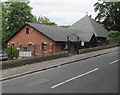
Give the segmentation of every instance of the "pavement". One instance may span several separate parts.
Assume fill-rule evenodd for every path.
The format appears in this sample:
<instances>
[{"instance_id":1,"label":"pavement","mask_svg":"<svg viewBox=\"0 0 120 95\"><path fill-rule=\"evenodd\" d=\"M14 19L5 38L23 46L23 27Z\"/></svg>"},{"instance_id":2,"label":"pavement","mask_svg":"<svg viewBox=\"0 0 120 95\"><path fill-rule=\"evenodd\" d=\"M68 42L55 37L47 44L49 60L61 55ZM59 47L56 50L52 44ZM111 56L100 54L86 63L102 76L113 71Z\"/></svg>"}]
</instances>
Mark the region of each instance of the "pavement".
<instances>
[{"instance_id":1,"label":"pavement","mask_svg":"<svg viewBox=\"0 0 120 95\"><path fill-rule=\"evenodd\" d=\"M115 48L106 49L98 51L88 53L76 55L71 56L57 59L53 60L46 61L44 62L40 62L33 64L23 66L12 68L2 70L2 79L0 81L4 81L9 79L13 79L14 78L23 76L29 74L45 70L61 66L62 65L64 65L76 62L82 60L83 60L94 57L102 55L109 53L114 52L118 50L118 47L113 47Z\"/></svg>"},{"instance_id":2,"label":"pavement","mask_svg":"<svg viewBox=\"0 0 120 95\"><path fill-rule=\"evenodd\" d=\"M82 60L74 62L70 64L65 65L50 69L34 73L20 77L17 77L13 79L3 81L2 84L2 93L34 93L58 93L92 93L90 94L97 93L105 93L105 95L108 93L108 94L113 93L118 93L118 63L120 60L118 55L118 51L112 51L109 53L103 54L100 56L92 57L85 60ZM95 53L90 53L93 54Z\"/></svg>"}]
</instances>

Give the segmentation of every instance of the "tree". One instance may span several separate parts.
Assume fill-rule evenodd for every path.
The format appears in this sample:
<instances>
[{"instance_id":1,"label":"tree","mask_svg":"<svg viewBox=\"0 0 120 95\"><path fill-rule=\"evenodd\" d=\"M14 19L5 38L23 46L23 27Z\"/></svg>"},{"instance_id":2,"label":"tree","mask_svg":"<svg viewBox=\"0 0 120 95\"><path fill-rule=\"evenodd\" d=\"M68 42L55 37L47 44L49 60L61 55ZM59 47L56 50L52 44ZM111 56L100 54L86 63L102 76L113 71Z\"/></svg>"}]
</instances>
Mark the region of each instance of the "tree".
<instances>
[{"instance_id":1,"label":"tree","mask_svg":"<svg viewBox=\"0 0 120 95\"><path fill-rule=\"evenodd\" d=\"M13 33L17 31L19 27L20 27L26 22L32 22L33 20L33 16L31 12L32 8L28 5L30 2L3 2L2 5L2 27L3 25L2 30L3 37L2 40L3 46L4 48L6 44L5 42L8 37L12 35L13 35Z\"/></svg>"},{"instance_id":2,"label":"tree","mask_svg":"<svg viewBox=\"0 0 120 95\"><path fill-rule=\"evenodd\" d=\"M69 25L63 25L61 26L58 27L68 28L71 26Z\"/></svg>"},{"instance_id":3,"label":"tree","mask_svg":"<svg viewBox=\"0 0 120 95\"><path fill-rule=\"evenodd\" d=\"M111 31L113 30L109 31L108 36L108 41L111 43L120 43L120 32L118 31Z\"/></svg>"},{"instance_id":4,"label":"tree","mask_svg":"<svg viewBox=\"0 0 120 95\"><path fill-rule=\"evenodd\" d=\"M0 51L2 48L2 3L0 1Z\"/></svg>"},{"instance_id":5,"label":"tree","mask_svg":"<svg viewBox=\"0 0 120 95\"><path fill-rule=\"evenodd\" d=\"M20 57L19 56L19 51L15 48L11 46L11 47L5 49L7 50L5 50L8 55L9 59L12 59Z\"/></svg>"},{"instance_id":6,"label":"tree","mask_svg":"<svg viewBox=\"0 0 120 95\"><path fill-rule=\"evenodd\" d=\"M37 16L34 16L33 22L39 24L48 25L52 26L56 26L58 25L54 22L52 22L48 19L50 18L48 18L44 16L45 17L40 17L40 15L37 19Z\"/></svg>"},{"instance_id":7,"label":"tree","mask_svg":"<svg viewBox=\"0 0 120 95\"><path fill-rule=\"evenodd\" d=\"M96 13L98 10L98 14L95 19L100 23L103 24L104 27L109 30L120 31L120 1L118 2L108 2L98 3L98 2L94 5L95 7L95 9L94 9Z\"/></svg>"}]
</instances>

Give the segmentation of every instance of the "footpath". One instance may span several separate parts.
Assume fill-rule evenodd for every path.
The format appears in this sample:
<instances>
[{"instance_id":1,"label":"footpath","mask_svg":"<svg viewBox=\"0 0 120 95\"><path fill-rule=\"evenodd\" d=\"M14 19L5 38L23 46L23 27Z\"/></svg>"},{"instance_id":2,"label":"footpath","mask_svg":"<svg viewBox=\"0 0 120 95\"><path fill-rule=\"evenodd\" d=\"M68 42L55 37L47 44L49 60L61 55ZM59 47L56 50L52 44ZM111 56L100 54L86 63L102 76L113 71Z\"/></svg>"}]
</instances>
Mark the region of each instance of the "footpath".
<instances>
[{"instance_id":1,"label":"footpath","mask_svg":"<svg viewBox=\"0 0 120 95\"><path fill-rule=\"evenodd\" d=\"M33 64L23 66L12 68L1 70L2 72L2 79L1 77L0 81L4 81L10 79L11 79L22 76L37 72L53 68L67 64L73 63L78 61L83 60L94 57L106 54L113 52L118 51L118 47L113 47L115 48L106 49L98 51L88 53L76 55L71 56L57 59L47 61L43 62L40 62Z\"/></svg>"}]
</instances>

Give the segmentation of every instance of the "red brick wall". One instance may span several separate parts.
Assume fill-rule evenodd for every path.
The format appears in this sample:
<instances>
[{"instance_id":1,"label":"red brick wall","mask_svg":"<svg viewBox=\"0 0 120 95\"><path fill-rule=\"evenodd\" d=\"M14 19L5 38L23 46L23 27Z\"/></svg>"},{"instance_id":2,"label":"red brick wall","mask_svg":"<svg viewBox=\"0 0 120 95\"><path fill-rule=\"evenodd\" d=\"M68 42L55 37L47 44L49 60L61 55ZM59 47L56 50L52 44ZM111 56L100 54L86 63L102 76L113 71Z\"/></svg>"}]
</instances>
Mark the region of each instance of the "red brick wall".
<instances>
[{"instance_id":1,"label":"red brick wall","mask_svg":"<svg viewBox=\"0 0 120 95\"><path fill-rule=\"evenodd\" d=\"M24 47L27 47L29 43L30 44L33 44L34 48L34 54L36 55L40 55L47 54L56 53L63 52L61 49L61 45L59 44L57 44L52 40L45 36L39 32L38 32L30 27L31 26L25 26L20 32L15 35L12 39L8 41L8 46L9 46L13 43L16 48L20 46L21 44L23 48ZM47 43L47 51L43 52L42 49L41 44L44 43L42 42ZM26 34L26 28L29 28L29 34Z\"/></svg>"},{"instance_id":2,"label":"red brick wall","mask_svg":"<svg viewBox=\"0 0 120 95\"><path fill-rule=\"evenodd\" d=\"M56 43L55 47L55 51L56 53L63 52L66 50L62 50L61 47L61 43Z\"/></svg>"}]
</instances>

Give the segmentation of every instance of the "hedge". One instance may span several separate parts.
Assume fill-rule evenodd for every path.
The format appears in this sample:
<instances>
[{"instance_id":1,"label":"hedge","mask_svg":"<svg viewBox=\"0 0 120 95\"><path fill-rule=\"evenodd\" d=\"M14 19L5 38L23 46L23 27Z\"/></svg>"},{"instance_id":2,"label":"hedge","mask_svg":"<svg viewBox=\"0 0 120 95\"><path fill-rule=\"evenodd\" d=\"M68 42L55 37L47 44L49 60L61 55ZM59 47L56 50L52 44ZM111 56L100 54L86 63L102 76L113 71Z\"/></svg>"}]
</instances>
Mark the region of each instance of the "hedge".
<instances>
[{"instance_id":1,"label":"hedge","mask_svg":"<svg viewBox=\"0 0 120 95\"><path fill-rule=\"evenodd\" d=\"M100 50L105 49L112 48L113 47L120 46L117 44L115 45L109 45L96 47L84 49L82 49L78 52L80 52L80 54L91 52Z\"/></svg>"},{"instance_id":2,"label":"hedge","mask_svg":"<svg viewBox=\"0 0 120 95\"><path fill-rule=\"evenodd\" d=\"M7 61L0 63L1 65L2 63L2 69L4 69L16 67L25 65L29 64L33 64L34 63L46 61L59 58L66 57L70 55L67 53L59 53L57 54L48 55L42 56L36 56L28 58L20 59L15 60ZM108 45L104 46L101 46L92 48L82 49L80 50L80 54L91 52L100 50L105 49L106 49L118 46L119 45Z\"/></svg>"},{"instance_id":3,"label":"hedge","mask_svg":"<svg viewBox=\"0 0 120 95\"><path fill-rule=\"evenodd\" d=\"M25 65L29 64L33 64L34 63L46 61L59 58L66 57L70 55L67 53L57 53L59 54L55 54L40 56L36 56L28 58L20 59L12 60L4 62L2 62L2 69L4 69L16 67Z\"/></svg>"}]
</instances>

